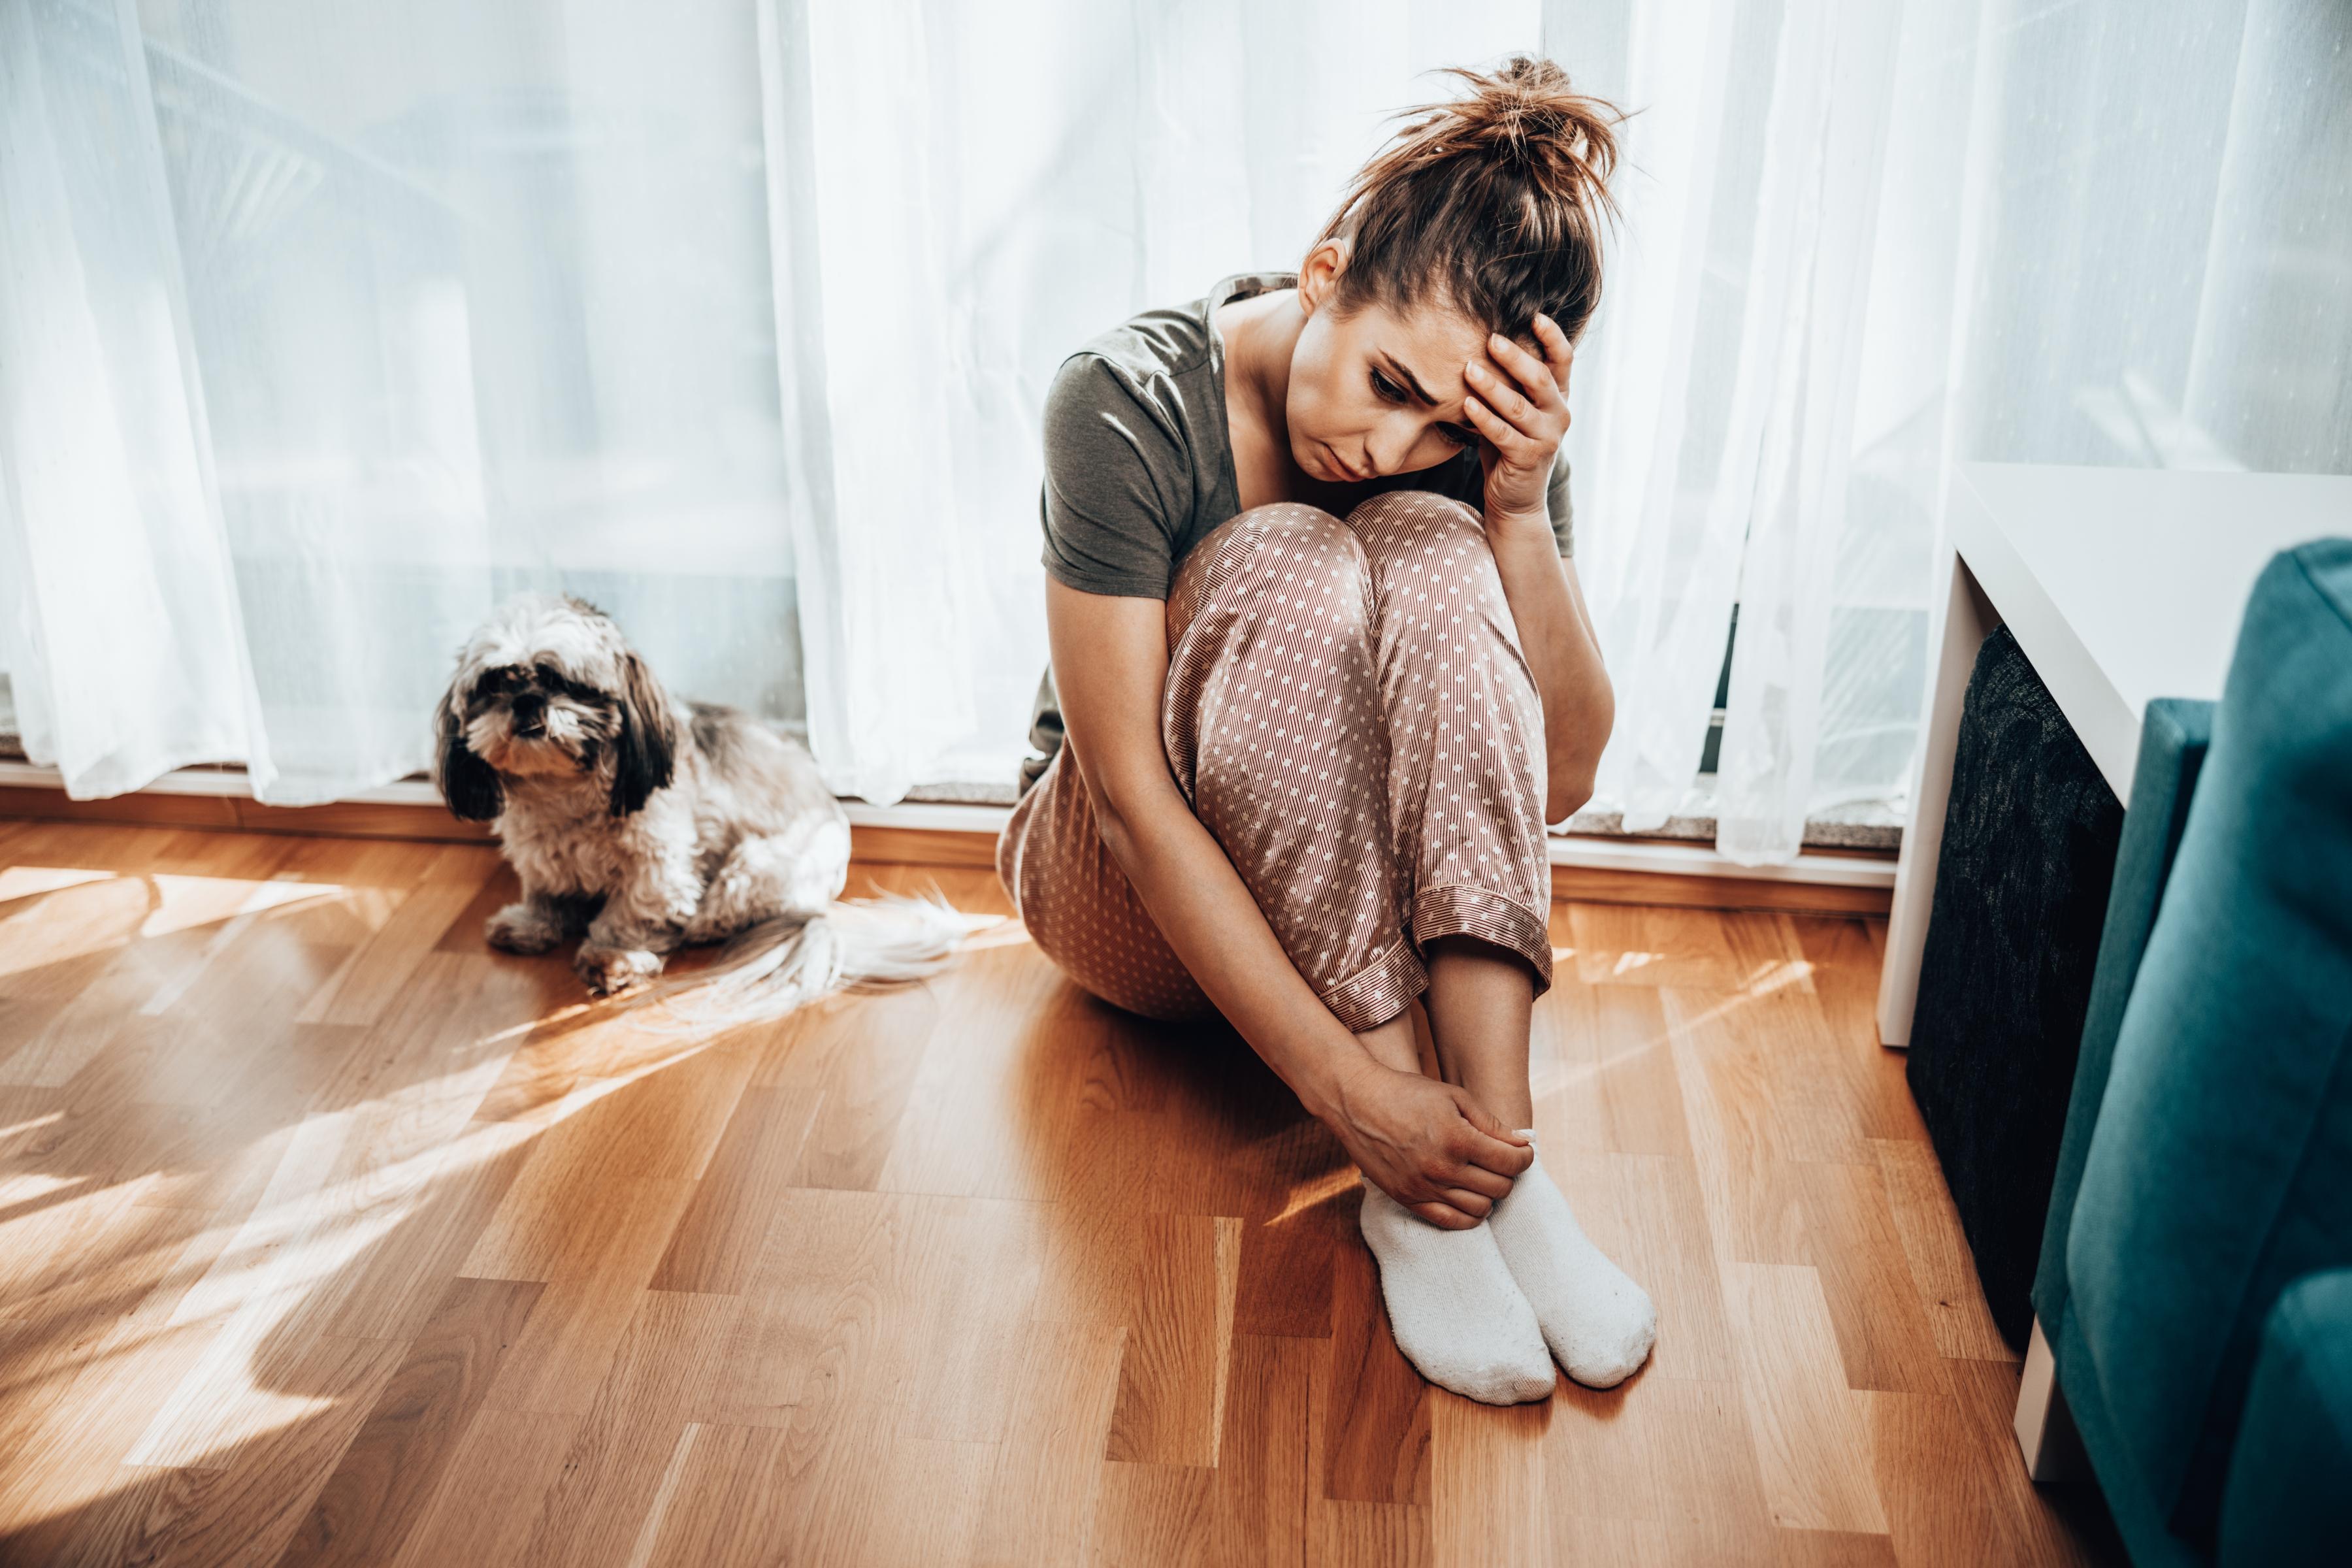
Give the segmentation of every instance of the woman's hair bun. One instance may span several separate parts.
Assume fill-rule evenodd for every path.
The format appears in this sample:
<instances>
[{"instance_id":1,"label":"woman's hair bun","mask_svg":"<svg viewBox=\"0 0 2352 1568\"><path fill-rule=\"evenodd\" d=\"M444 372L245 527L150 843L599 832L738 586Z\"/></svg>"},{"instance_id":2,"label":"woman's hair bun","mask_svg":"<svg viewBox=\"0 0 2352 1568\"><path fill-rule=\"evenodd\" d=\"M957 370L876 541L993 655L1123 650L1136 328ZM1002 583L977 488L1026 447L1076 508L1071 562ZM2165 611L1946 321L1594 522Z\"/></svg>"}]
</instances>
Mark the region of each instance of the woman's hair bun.
<instances>
[{"instance_id":1,"label":"woman's hair bun","mask_svg":"<svg viewBox=\"0 0 2352 1568\"><path fill-rule=\"evenodd\" d=\"M1519 56L1486 76L1457 67L1447 72L1470 85L1468 96L1418 110L1434 157L1474 149L1522 161L1550 195L1570 197L1587 192L1607 210L1615 210L1606 187L1618 154L1613 129L1622 117L1612 105L1572 90L1566 72L1553 61Z\"/></svg>"},{"instance_id":2,"label":"woman's hair bun","mask_svg":"<svg viewBox=\"0 0 2352 1568\"><path fill-rule=\"evenodd\" d=\"M1573 89L1565 70L1550 60L1518 55L1488 74L1458 68L1447 72L1467 88L1462 96L1406 110L1393 138L1357 175L1320 238L1348 240L1351 254L1339 293L1343 310L1373 299L1391 306L1420 304L1434 294L1498 331L1525 338L1536 312L1549 313L1572 338L1599 303L1601 226L1618 212L1608 185L1619 157L1615 129L1624 117L1612 104Z\"/></svg>"}]
</instances>

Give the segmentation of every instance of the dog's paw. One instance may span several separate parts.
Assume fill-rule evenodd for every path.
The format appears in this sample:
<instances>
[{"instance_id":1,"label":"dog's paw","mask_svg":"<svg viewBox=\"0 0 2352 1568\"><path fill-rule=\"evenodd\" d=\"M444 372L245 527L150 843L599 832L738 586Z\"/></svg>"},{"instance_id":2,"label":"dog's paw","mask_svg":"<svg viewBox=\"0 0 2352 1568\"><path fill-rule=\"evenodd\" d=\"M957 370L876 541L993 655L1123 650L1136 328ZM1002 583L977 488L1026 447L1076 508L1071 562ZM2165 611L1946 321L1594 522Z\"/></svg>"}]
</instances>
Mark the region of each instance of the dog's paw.
<instances>
[{"instance_id":1,"label":"dog's paw","mask_svg":"<svg viewBox=\"0 0 2352 1568\"><path fill-rule=\"evenodd\" d=\"M530 904L519 902L501 909L488 920L485 930L486 939L494 947L513 953L530 955L545 953L559 944L563 935L558 921Z\"/></svg>"},{"instance_id":2,"label":"dog's paw","mask_svg":"<svg viewBox=\"0 0 2352 1568\"><path fill-rule=\"evenodd\" d=\"M574 959L574 970L593 994L614 995L647 984L659 975L665 964L661 955L646 951L600 946L583 943Z\"/></svg>"}]
</instances>

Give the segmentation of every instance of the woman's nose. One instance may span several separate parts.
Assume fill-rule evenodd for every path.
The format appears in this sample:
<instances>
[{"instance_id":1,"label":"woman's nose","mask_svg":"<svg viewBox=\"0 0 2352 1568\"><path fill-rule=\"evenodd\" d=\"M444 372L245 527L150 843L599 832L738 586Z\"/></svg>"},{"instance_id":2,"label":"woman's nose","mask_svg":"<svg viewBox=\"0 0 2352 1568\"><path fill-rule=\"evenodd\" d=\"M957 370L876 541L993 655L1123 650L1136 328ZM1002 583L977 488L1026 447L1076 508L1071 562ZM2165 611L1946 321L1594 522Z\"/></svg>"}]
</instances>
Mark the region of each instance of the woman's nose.
<instances>
[{"instance_id":1,"label":"woman's nose","mask_svg":"<svg viewBox=\"0 0 2352 1568\"><path fill-rule=\"evenodd\" d=\"M1370 432L1365 442L1365 457L1376 477L1384 477L1402 471L1408 457L1420 439L1421 426L1417 421L1391 419L1383 422Z\"/></svg>"}]
</instances>

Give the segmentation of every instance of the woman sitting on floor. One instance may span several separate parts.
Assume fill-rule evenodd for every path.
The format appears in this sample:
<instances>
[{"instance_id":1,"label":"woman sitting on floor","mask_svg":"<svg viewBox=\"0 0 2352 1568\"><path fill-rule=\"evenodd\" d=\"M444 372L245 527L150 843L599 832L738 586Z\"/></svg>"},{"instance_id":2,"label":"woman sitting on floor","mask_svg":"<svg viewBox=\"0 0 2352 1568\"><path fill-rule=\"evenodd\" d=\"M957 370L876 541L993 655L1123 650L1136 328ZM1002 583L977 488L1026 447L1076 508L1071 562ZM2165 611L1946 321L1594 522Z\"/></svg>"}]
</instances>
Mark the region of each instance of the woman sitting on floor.
<instances>
[{"instance_id":1,"label":"woman sitting on floor","mask_svg":"<svg viewBox=\"0 0 2352 1568\"><path fill-rule=\"evenodd\" d=\"M1572 91L1558 67L1521 58L1417 116L1357 180L1297 275L1237 275L1191 305L1146 312L1091 342L1061 367L1045 406L1045 557L1053 670L1040 697L1039 735L1053 748L1000 842L998 869L1039 948L1102 1000L1157 1019L1223 1015L1339 1139L1369 1179L1360 1215L1400 1348L1434 1383L1490 1404L1544 1398L1555 1384L1546 1344L1579 1382L1609 1387L1643 1363L1655 1333L1649 1298L1590 1243L1535 1153L1528 1060L1531 1004L1551 983L1547 827L1584 803L1613 719L1611 688L1572 568L1564 437L1572 344L1596 309L1614 111ZM1408 1009L1422 996L1436 1058L1425 1073Z\"/></svg>"}]
</instances>

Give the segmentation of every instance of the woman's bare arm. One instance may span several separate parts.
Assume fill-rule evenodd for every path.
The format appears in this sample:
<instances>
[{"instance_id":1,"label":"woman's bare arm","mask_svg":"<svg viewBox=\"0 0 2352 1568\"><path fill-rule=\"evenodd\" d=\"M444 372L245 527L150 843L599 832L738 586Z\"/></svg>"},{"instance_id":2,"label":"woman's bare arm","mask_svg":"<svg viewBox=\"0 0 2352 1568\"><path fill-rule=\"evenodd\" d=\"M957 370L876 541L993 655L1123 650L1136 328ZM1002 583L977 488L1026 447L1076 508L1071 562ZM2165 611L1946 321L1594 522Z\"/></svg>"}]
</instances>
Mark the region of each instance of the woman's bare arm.
<instances>
[{"instance_id":1,"label":"woman's bare arm","mask_svg":"<svg viewBox=\"0 0 2352 1568\"><path fill-rule=\"evenodd\" d=\"M1599 760L1613 726L1613 693L1572 563L1559 555L1547 509L1546 491L1554 459L1570 422L1566 397L1574 349L1554 321L1538 314L1533 329L1548 357L1540 360L1499 333L1489 338L1489 360L1467 364L1465 416L1486 440L1482 455L1486 479L1485 526L1520 640L1538 688L1545 722L1547 762L1545 820L1559 823L1591 799Z\"/></svg>"},{"instance_id":2,"label":"woman's bare arm","mask_svg":"<svg viewBox=\"0 0 2352 1568\"><path fill-rule=\"evenodd\" d=\"M1101 837L1176 954L1218 1008L1318 1119L1330 1125L1370 1179L1425 1219L1457 1227L1475 1224L1532 1157L1523 1144L1465 1092L1449 1084L1381 1066L1323 1004L1290 960L1221 846L1193 814L1167 766L1159 718L1167 669L1165 605L1157 600L1090 595L1048 581L1048 627L1069 755L1090 791Z\"/></svg>"},{"instance_id":3,"label":"woman's bare arm","mask_svg":"<svg viewBox=\"0 0 2352 1568\"><path fill-rule=\"evenodd\" d=\"M1575 814L1591 796L1601 752L1613 727L1613 693L1571 562L1559 555L1556 538L1545 515L1517 519L1487 515L1486 529L1524 652L1536 679L1543 712L1547 758L1545 821L1555 824Z\"/></svg>"}]
</instances>

